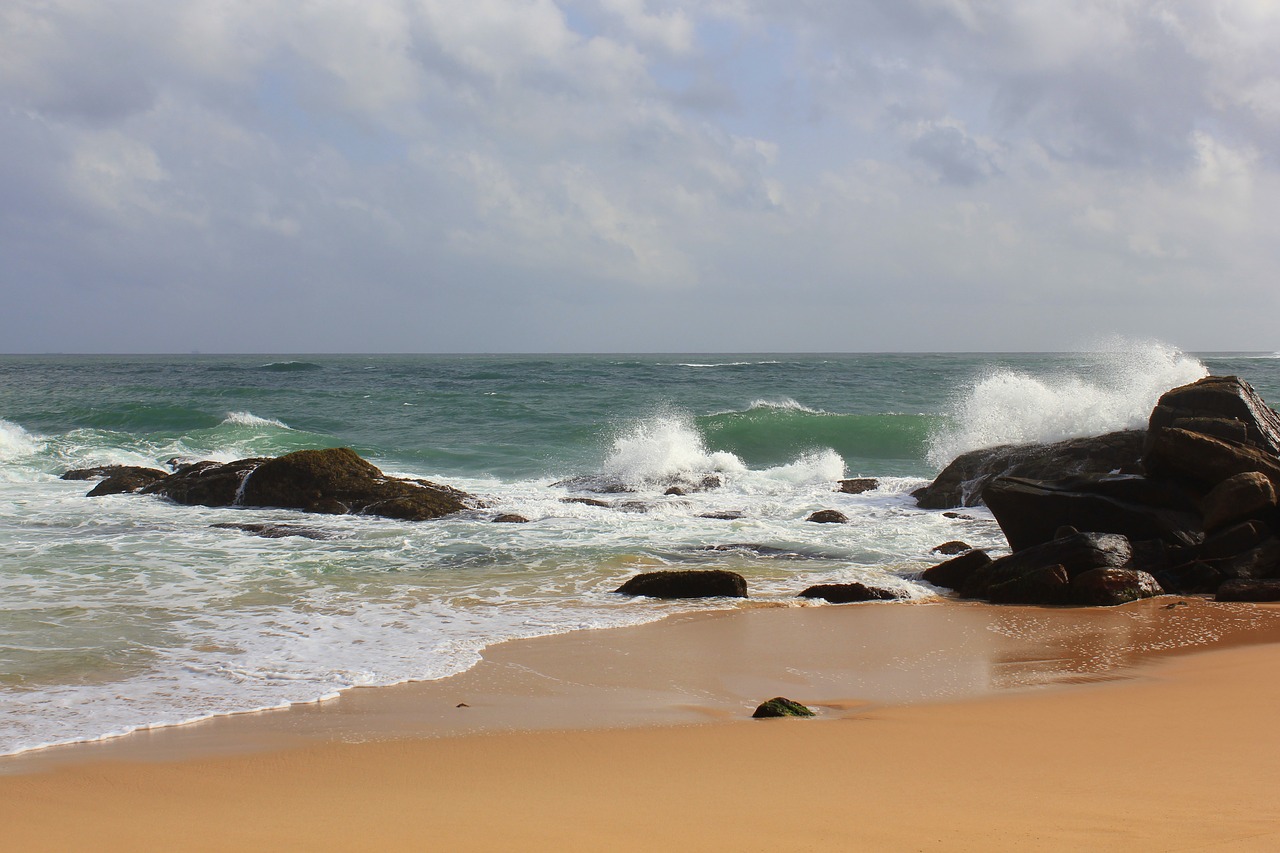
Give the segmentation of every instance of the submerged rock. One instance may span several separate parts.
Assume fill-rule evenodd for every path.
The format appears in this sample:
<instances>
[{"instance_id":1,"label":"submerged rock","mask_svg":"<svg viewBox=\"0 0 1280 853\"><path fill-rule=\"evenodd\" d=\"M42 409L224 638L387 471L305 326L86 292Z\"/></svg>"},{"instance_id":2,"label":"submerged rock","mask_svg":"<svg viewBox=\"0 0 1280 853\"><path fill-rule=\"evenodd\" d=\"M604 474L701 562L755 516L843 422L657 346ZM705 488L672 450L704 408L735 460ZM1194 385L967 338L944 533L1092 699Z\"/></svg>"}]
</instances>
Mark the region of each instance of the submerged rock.
<instances>
[{"instance_id":1,"label":"submerged rock","mask_svg":"<svg viewBox=\"0 0 1280 853\"><path fill-rule=\"evenodd\" d=\"M798 597L814 599L822 599L835 604L839 604L875 601L904 600L907 596L903 593L892 589L875 587L856 582L812 585L801 592Z\"/></svg>"},{"instance_id":2,"label":"submerged rock","mask_svg":"<svg viewBox=\"0 0 1280 853\"><path fill-rule=\"evenodd\" d=\"M529 523L529 519L519 514L508 513L499 515L492 519L492 523Z\"/></svg>"},{"instance_id":3,"label":"submerged rock","mask_svg":"<svg viewBox=\"0 0 1280 853\"><path fill-rule=\"evenodd\" d=\"M745 579L739 574L725 570L663 570L636 575L614 591L619 594L667 599L717 597L747 598L747 585Z\"/></svg>"},{"instance_id":4,"label":"submerged rock","mask_svg":"<svg viewBox=\"0 0 1280 853\"><path fill-rule=\"evenodd\" d=\"M836 510L821 510L813 513L806 519L808 522L819 523L832 523L843 524L848 522L848 517Z\"/></svg>"},{"instance_id":5,"label":"submerged rock","mask_svg":"<svg viewBox=\"0 0 1280 853\"><path fill-rule=\"evenodd\" d=\"M752 714L752 718L809 717L816 716L815 712L806 706L784 697L775 697L759 705Z\"/></svg>"},{"instance_id":6,"label":"submerged rock","mask_svg":"<svg viewBox=\"0 0 1280 853\"><path fill-rule=\"evenodd\" d=\"M973 547L962 541L957 540L953 540L941 544L931 549L931 553L941 554L947 556L954 556L972 550Z\"/></svg>"},{"instance_id":7,"label":"submerged rock","mask_svg":"<svg viewBox=\"0 0 1280 853\"><path fill-rule=\"evenodd\" d=\"M325 531L288 524L246 523L236 523L226 522L212 524L211 528L237 530L270 539L290 537L298 537L316 540L327 540L336 538Z\"/></svg>"},{"instance_id":8,"label":"submerged rock","mask_svg":"<svg viewBox=\"0 0 1280 853\"><path fill-rule=\"evenodd\" d=\"M878 489L880 485L879 480L874 478L853 478L838 481L839 492L847 494L859 494Z\"/></svg>"}]
</instances>

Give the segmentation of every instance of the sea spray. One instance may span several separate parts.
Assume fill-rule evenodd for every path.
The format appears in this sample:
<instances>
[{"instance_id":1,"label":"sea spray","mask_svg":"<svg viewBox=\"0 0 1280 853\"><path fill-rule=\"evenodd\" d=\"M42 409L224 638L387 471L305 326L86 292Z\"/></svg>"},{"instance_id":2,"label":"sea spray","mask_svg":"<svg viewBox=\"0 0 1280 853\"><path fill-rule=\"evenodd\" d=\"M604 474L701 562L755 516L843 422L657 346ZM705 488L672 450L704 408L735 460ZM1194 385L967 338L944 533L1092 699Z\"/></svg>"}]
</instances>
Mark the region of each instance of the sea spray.
<instances>
[{"instance_id":1,"label":"sea spray","mask_svg":"<svg viewBox=\"0 0 1280 853\"><path fill-rule=\"evenodd\" d=\"M667 412L650 417L633 424L615 436L611 449L601 468L602 475L636 489L649 487L677 480L695 481L712 474L740 474L746 470L744 462L731 452L709 452L701 435L690 417L681 413Z\"/></svg>"},{"instance_id":2,"label":"sea spray","mask_svg":"<svg viewBox=\"0 0 1280 853\"><path fill-rule=\"evenodd\" d=\"M928 459L939 468L966 451L1006 444L1042 443L1144 426L1159 396L1171 388L1203 378L1209 372L1203 363L1170 346L1152 342L1114 342L1097 352L1087 354L1076 368L1038 376L1022 370L1000 369L986 372L952 406L948 425L929 436Z\"/></svg>"}]
</instances>

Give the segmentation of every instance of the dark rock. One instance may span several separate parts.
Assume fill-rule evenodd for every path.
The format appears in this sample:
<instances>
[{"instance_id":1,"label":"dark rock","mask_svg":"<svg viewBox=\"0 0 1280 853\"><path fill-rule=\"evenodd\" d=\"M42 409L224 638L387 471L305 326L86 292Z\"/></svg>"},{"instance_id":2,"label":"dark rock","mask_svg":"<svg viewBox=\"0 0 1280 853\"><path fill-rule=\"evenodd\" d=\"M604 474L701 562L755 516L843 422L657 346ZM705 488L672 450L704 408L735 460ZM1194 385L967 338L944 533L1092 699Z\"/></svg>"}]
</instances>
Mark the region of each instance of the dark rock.
<instances>
[{"instance_id":1,"label":"dark rock","mask_svg":"<svg viewBox=\"0 0 1280 853\"><path fill-rule=\"evenodd\" d=\"M1241 579L1263 579L1280 577L1280 539L1272 537L1265 540L1256 547L1216 559L1201 559L1201 563L1211 568L1228 580Z\"/></svg>"},{"instance_id":2,"label":"dark rock","mask_svg":"<svg viewBox=\"0 0 1280 853\"><path fill-rule=\"evenodd\" d=\"M838 491L847 494L859 494L878 489L880 485L878 479L872 478L853 478L838 481L839 488Z\"/></svg>"},{"instance_id":3,"label":"dark rock","mask_svg":"<svg viewBox=\"0 0 1280 853\"><path fill-rule=\"evenodd\" d=\"M806 520L810 522L819 523L836 523L843 524L848 522L848 518L841 512L834 510L822 510L812 513Z\"/></svg>"},{"instance_id":4,"label":"dark rock","mask_svg":"<svg viewBox=\"0 0 1280 853\"><path fill-rule=\"evenodd\" d=\"M282 538L294 536L316 540L328 540L334 538L331 534L321 530L286 524L248 523L226 523L212 523L211 528L237 530L266 538Z\"/></svg>"},{"instance_id":5,"label":"dark rock","mask_svg":"<svg viewBox=\"0 0 1280 853\"><path fill-rule=\"evenodd\" d=\"M906 596L895 590L873 587L857 582L834 584L823 584L811 586L799 593L799 597L823 599L831 603L839 604L872 601L902 600Z\"/></svg>"},{"instance_id":6,"label":"dark rock","mask_svg":"<svg viewBox=\"0 0 1280 853\"><path fill-rule=\"evenodd\" d=\"M142 494L153 494L166 497L180 504L216 507L235 505L244 478L265 462L266 458L250 458L227 463L202 461L180 467L176 472L142 490Z\"/></svg>"},{"instance_id":7,"label":"dark rock","mask_svg":"<svg viewBox=\"0 0 1280 853\"><path fill-rule=\"evenodd\" d=\"M519 514L506 513L499 515L492 519L493 523L529 523L529 519Z\"/></svg>"},{"instance_id":8,"label":"dark rock","mask_svg":"<svg viewBox=\"0 0 1280 853\"><path fill-rule=\"evenodd\" d=\"M752 716L754 718L805 717L811 717L816 716L814 711L806 706L784 697L776 697L763 703L756 708Z\"/></svg>"},{"instance_id":9,"label":"dark rock","mask_svg":"<svg viewBox=\"0 0 1280 853\"><path fill-rule=\"evenodd\" d=\"M726 511L722 512L713 512L700 514L696 517L717 520L737 520L744 517L744 513L740 511Z\"/></svg>"},{"instance_id":10,"label":"dark rock","mask_svg":"<svg viewBox=\"0 0 1280 853\"><path fill-rule=\"evenodd\" d=\"M475 499L455 489L424 481L386 477L379 469L346 448L298 451L273 459L247 459L225 464L202 462L188 465L142 491L189 505L281 507L326 514L361 513L405 520L425 520L440 517L467 508Z\"/></svg>"},{"instance_id":11,"label":"dark rock","mask_svg":"<svg viewBox=\"0 0 1280 853\"><path fill-rule=\"evenodd\" d=\"M1280 579L1269 579L1265 580L1232 580L1224 582L1217 590L1216 600L1221 601L1250 602L1269 602L1280 601Z\"/></svg>"},{"instance_id":12,"label":"dark rock","mask_svg":"<svg viewBox=\"0 0 1280 853\"><path fill-rule=\"evenodd\" d=\"M1176 428L1251 447L1273 457L1280 455L1280 414L1267 405L1248 382L1233 376L1213 376L1170 390L1161 396L1149 420L1149 430L1154 433L1167 428Z\"/></svg>"},{"instance_id":13,"label":"dark rock","mask_svg":"<svg viewBox=\"0 0 1280 853\"><path fill-rule=\"evenodd\" d=\"M87 495L89 497L138 492L168 476L167 472L157 469L128 466L118 466L118 470L99 482Z\"/></svg>"},{"instance_id":14,"label":"dark rock","mask_svg":"<svg viewBox=\"0 0 1280 853\"><path fill-rule=\"evenodd\" d=\"M960 590L965 598L987 598L991 589L1034 572L1056 566L1062 566L1071 580L1080 574L1096 568L1115 568L1125 566L1132 556L1132 548L1127 538L1121 535L1088 532L1034 546L997 559L973 572ZM1053 601L1023 601L1019 603L1058 603Z\"/></svg>"},{"instance_id":15,"label":"dark rock","mask_svg":"<svg viewBox=\"0 0 1280 853\"><path fill-rule=\"evenodd\" d=\"M973 547L962 541L956 540L952 540L941 544L931 549L931 553L941 554L947 556L954 556L972 550Z\"/></svg>"},{"instance_id":16,"label":"dark rock","mask_svg":"<svg viewBox=\"0 0 1280 853\"><path fill-rule=\"evenodd\" d=\"M1053 480L1086 473L1139 473L1145 432L1137 430L1117 432L1095 437L1071 439L1053 444L1007 445L968 452L954 459L931 484L913 493L919 507L927 509L948 509L964 506L975 506L981 503L983 487L996 477L1017 477L1042 480Z\"/></svg>"},{"instance_id":17,"label":"dark rock","mask_svg":"<svg viewBox=\"0 0 1280 853\"><path fill-rule=\"evenodd\" d=\"M583 497L564 497L559 499L561 503L572 504L578 504L602 508L608 508L611 506L608 502L598 499Z\"/></svg>"},{"instance_id":18,"label":"dark rock","mask_svg":"<svg viewBox=\"0 0 1280 853\"><path fill-rule=\"evenodd\" d=\"M1244 519L1260 516L1276 508L1277 504L1276 487L1260 472L1245 472L1225 479L1213 488L1202 500L1202 509L1205 529L1210 531L1217 530Z\"/></svg>"},{"instance_id":19,"label":"dark rock","mask_svg":"<svg viewBox=\"0 0 1280 853\"><path fill-rule=\"evenodd\" d=\"M1008 477L995 478L984 488L983 497L1014 551L1054 540L1060 526L1068 525L1079 530L1121 534L1134 540L1157 539L1182 544L1192 544L1200 538L1200 516L1193 498L1175 486L1136 475L1082 475L1051 482Z\"/></svg>"},{"instance_id":20,"label":"dark rock","mask_svg":"<svg viewBox=\"0 0 1280 853\"><path fill-rule=\"evenodd\" d=\"M1153 576L1145 572L1124 568L1098 568L1080 574L1072 579L1070 587L1071 597L1075 604L1094 606L1106 606L1117 605L1140 599L1161 595L1165 592Z\"/></svg>"},{"instance_id":21,"label":"dark rock","mask_svg":"<svg viewBox=\"0 0 1280 853\"><path fill-rule=\"evenodd\" d=\"M552 483L551 487L559 487L577 491L585 491L600 494L612 494L629 493L635 491L629 485L617 479L599 475L583 475L569 478Z\"/></svg>"},{"instance_id":22,"label":"dark rock","mask_svg":"<svg viewBox=\"0 0 1280 853\"><path fill-rule=\"evenodd\" d=\"M1149 471L1155 474L1185 482L1204 491L1210 490L1226 479L1242 473L1258 472L1265 476L1274 487L1280 487L1280 458L1250 445L1232 442L1177 428L1170 427L1153 430L1149 436L1144 463Z\"/></svg>"},{"instance_id":23,"label":"dark rock","mask_svg":"<svg viewBox=\"0 0 1280 853\"><path fill-rule=\"evenodd\" d=\"M1071 599L1071 582L1065 568L1060 565L1052 565L1027 570L990 585L983 596L992 603L1001 604L1046 605L1060 605L1069 603Z\"/></svg>"},{"instance_id":24,"label":"dark rock","mask_svg":"<svg viewBox=\"0 0 1280 853\"><path fill-rule=\"evenodd\" d=\"M1224 559L1257 547L1271 537L1271 532L1267 525L1257 520L1249 520L1216 533L1199 546L1191 551L1197 559L1210 560Z\"/></svg>"},{"instance_id":25,"label":"dark rock","mask_svg":"<svg viewBox=\"0 0 1280 853\"><path fill-rule=\"evenodd\" d=\"M104 465L70 470L61 475L60 479L69 481L90 480L101 480L124 474L157 475L161 478L169 474L162 470L137 466L119 465Z\"/></svg>"},{"instance_id":26,"label":"dark rock","mask_svg":"<svg viewBox=\"0 0 1280 853\"><path fill-rule=\"evenodd\" d=\"M681 598L732 597L747 598L747 587L745 579L739 574L724 570L666 571L645 572L630 579L615 591L620 594L668 599Z\"/></svg>"},{"instance_id":27,"label":"dark rock","mask_svg":"<svg viewBox=\"0 0 1280 853\"><path fill-rule=\"evenodd\" d=\"M684 496L688 493L682 487L676 486L672 486L665 491L663 495L672 496Z\"/></svg>"},{"instance_id":28,"label":"dark rock","mask_svg":"<svg viewBox=\"0 0 1280 853\"><path fill-rule=\"evenodd\" d=\"M699 551L724 552L743 552L767 558L792 560L809 559L824 559L827 555L816 553L805 553L795 550L755 543L728 543L719 545L701 546L695 549Z\"/></svg>"},{"instance_id":29,"label":"dark rock","mask_svg":"<svg viewBox=\"0 0 1280 853\"><path fill-rule=\"evenodd\" d=\"M975 572L991 564L992 560L986 552L979 549L974 549L952 559L926 569L922 574L923 580L936 586L954 590L961 590Z\"/></svg>"},{"instance_id":30,"label":"dark rock","mask_svg":"<svg viewBox=\"0 0 1280 853\"><path fill-rule=\"evenodd\" d=\"M942 516L951 519L968 520L972 520L975 518L970 515L958 513L953 511L942 512Z\"/></svg>"}]
</instances>

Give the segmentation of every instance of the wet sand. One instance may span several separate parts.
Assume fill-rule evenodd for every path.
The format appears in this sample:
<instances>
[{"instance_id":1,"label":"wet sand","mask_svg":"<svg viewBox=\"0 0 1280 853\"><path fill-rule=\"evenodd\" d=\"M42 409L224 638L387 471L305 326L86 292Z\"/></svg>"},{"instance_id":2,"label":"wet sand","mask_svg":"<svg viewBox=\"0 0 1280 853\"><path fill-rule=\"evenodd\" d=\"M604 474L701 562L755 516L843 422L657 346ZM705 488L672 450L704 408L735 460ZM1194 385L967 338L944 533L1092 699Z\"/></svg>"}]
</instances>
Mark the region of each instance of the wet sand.
<instances>
[{"instance_id":1,"label":"wet sand","mask_svg":"<svg viewBox=\"0 0 1280 853\"><path fill-rule=\"evenodd\" d=\"M579 632L497 646L467 673L437 682L352 691L336 701L140 733L102 743L44 750L0 761L0 816L6 847L28 850L440 849L652 849L670 844L699 849L1141 849L1274 849L1280 842L1280 808L1273 800L1280 773L1280 732L1271 717L1280 706L1280 609L1164 598L1115 609L1036 609L957 603L760 608L679 616L638 628ZM815 707L818 720L749 721L754 704L780 693Z\"/></svg>"}]
</instances>

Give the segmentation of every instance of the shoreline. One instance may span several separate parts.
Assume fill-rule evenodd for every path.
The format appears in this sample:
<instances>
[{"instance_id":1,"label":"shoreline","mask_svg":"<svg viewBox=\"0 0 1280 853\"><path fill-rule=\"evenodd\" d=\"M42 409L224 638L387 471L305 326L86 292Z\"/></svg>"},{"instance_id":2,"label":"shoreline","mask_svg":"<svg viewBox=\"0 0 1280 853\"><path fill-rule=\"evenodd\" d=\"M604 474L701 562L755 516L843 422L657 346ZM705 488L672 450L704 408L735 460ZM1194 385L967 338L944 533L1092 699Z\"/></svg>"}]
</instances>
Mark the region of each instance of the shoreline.
<instances>
[{"instance_id":1,"label":"shoreline","mask_svg":"<svg viewBox=\"0 0 1280 853\"><path fill-rule=\"evenodd\" d=\"M354 690L331 702L221 718L0 758L0 813L9 840L23 849L245 849L256 846L416 849L426 839L471 850L506 846L639 849L679 842L701 849L758 848L766 838L828 850L858 842L890 849L1009 849L1080 842L1095 849L1120 849L1160 835L1157 806L1194 799L1195 826L1167 820L1189 839L1237 831L1203 813L1209 803L1230 808L1233 823L1272 843L1280 832L1280 811L1263 795L1280 776L1269 762L1280 742L1268 716L1280 691L1264 674L1280 663L1280 609L1165 597L1115 608L1039 609L956 602L760 608L676 615L641 626L572 632L493 646L474 669L439 681ZM780 693L816 707L817 721L749 721L754 704ZM1117 779L1150 787L1124 806L1100 799ZM1056 785L1075 804L1027 805L1028 792ZM671 810L672 820L641 821L653 798ZM701 819L728 808L733 795L733 826ZM994 812L1007 797L1017 802L1017 819ZM940 833L935 843L916 842L925 824ZM923 794L938 824L915 814ZM845 825L840 806L865 816ZM1062 822L1080 806L1083 823ZM1058 815L1042 827L1043 808Z\"/></svg>"}]
</instances>

